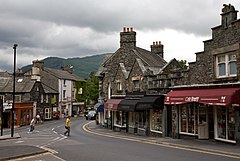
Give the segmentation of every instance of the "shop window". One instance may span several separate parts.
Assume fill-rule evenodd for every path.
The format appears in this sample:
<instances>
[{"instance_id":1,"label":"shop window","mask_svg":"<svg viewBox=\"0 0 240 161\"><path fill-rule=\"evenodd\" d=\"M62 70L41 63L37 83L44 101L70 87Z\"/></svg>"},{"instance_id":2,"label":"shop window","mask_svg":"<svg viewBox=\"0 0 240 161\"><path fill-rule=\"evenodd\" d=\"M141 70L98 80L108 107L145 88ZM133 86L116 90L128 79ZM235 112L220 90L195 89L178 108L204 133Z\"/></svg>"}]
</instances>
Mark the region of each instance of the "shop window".
<instances>
[{"instance_id":1,"label":"shop window","mask_svg":"<svg viewBox=\"0 0 240 161\"><path fill-rule=\"evenodd\" d=\"M217 138L221 140L221 139L226 140L234 141L235 139L235 114L233 108L229 108L218 106L216 107L217 131Z\"/></svg>"},{"instance_id":2,"label":"shop window","mask_svg":"<svg viewBox=\"0 0 240 161\"><path fill-rule=\"evenodd\" d=\"M136 119L136 113L134 112L129 112L129 126L131 127L135 127L137 122Z\"/></svg>"},{"instance_id":3,"label":"shop window","mask_svg":"<svg viewBox=\"0 0 240 161\"><path fill-rule=\"evenodd\" d=\"M146 128L147 124L147 112L145 111L137 113L139 114L139 126L137 127L142 128Z\"/></svg>"},{"instance_id":4,"label":"shop window","mask_svg":"<svg viewBox=\"0 0 240 161\"><path fill-rule=\"evenodd\" d=\"M115 112L116 116L116 122L114 122L118 125L122 125L122 111L117 111Z\"/></svg>"},{"instance_id":5,"label":"shop window","mask_svg":"<svg viewBox=\"0 0 240 161\"><path fill-rule=\"evenodd\" d=\"M180 123L180 132L182 133L197 134L198 132L198 107L195 107L194 104L184 104L179 106L180 111L179 115L180 115L179 119Z\"/></svg>"},{"instance_id":6,"label":"shop window","mask_svg":"<svg viewBox=\"0 0 240 161\"><path fill-rule=\"evenodd\" d=\"M236 76L237 72L236 59L236 55L234 54L224 54L226 55L222 55L216 56L216 61L217 77L219 78L223 77L227 77Z\"/></svg>"},{"instance_id":7,"label":"shop window","mask_svg":"<svg viewBox=\"0 0 240 161\"><path fill-rule=\"evenodd\" d=\"M115 114L115 125L120 126L126 126L126 113L121 111L116 111Z\"/></svg>"},{"instance_id":8,"label":"shop window","mask_svg":"<svg viewBox=\"0 0 240 161\"><path fill-rule=\"evenodd\" d=\"M151 120L151 130L162 132L162 110L154 110L152 111Z\"/></svg>"}]
</instances>

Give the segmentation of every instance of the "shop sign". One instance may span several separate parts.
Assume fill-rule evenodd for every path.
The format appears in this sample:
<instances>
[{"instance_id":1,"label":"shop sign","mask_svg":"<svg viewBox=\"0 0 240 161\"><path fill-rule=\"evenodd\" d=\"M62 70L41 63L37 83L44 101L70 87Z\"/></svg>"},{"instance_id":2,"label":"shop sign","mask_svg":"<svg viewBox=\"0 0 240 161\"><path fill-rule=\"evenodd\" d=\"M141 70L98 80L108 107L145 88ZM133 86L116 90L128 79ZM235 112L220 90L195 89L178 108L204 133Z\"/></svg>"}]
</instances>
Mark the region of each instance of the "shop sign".
<instances>
[{"instance_id":1,"label":"shop sign","mask_svg":"<svg viewBox=\"0 0 240 161\"><path fill-rule=\"evenodd\" d=\"M8 102L9 103L3 103L3 110L13 109L12 108L12 103Z\"/></svg>"},{"instance_id":2,"label":"shop sign","mask_svg":"<svg viewBox=\"0 0 240 161\"><path fill-rule=\"evenodd\" d=\"M198 102L199 101L199 97L185 97L185 101L188 102Z\"/></svg>"}]
</instances>

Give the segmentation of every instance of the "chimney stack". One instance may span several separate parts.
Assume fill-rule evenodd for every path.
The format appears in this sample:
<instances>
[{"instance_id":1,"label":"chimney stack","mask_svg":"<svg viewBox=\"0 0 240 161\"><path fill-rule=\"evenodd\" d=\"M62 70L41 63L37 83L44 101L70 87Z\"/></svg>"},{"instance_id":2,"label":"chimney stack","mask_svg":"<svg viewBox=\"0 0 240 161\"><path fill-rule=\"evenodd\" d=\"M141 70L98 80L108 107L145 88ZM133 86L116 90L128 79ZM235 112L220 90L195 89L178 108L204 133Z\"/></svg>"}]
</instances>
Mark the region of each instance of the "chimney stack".
<instances>
[{"instance_id":1,"label":"chimney stack","mask_svg":"<svg viewBox=\"0 0 240 161\"><path fill-rule=\"evenodd\" d=\"M221 13L222 19L222 26L225 28L229 27L227 26L230 25L233 21L237 20L237 12L239 11L235 10L234 6L230 5L232 4L226 5L228 4L223 4L224 8L222 10L222 15Z\"/></svg>"},{"instance_id":2,"label":"chimney stack","mask_svg":"<svg viewBox=\"0 0 240 161\"><path fill-rule=\"evenodd\" d=\"M70 73L71 75L73 72L73 66L69 64L65 65L67 66L61 67L61 69Z\"/></svg>"},{"instance_id":3,"label":"chimney stack","mask_svg":"<svg viewBox=\"0 0 240 161\"><path fill-rule=\"evenodd\" d=\"M41 77L41 71L43 70L43 66L44 62L42 61L36 60L31 62L33 63L32 67L32 71L31 78L34 80L40 81Z\"/></svg>"},{"instance_id":4,"label":"chimney stack","mask_svg":"<svg viewBox=\"0 0 240 161\"><path fill-rule=\"evenodd\" d=\"M131 26L130 28L128 27L124 27L123 30L124 31L120 33L120 47L125 47L132 48L136 47L136 33Z\"/></svg>"},{"instance_id":5,"label":"chimney stack","mask_svg":"<svg viewBox=\"0 0 240 161\"><path fill-rule=\"evenodd\" d=\"M150 46L151 48L151 53L157 54L163 58L163 52L164 54L163 49L164 46L161 44L161 41L157 41L152 43L154 44Z\"/></svg>"}]
</instances>

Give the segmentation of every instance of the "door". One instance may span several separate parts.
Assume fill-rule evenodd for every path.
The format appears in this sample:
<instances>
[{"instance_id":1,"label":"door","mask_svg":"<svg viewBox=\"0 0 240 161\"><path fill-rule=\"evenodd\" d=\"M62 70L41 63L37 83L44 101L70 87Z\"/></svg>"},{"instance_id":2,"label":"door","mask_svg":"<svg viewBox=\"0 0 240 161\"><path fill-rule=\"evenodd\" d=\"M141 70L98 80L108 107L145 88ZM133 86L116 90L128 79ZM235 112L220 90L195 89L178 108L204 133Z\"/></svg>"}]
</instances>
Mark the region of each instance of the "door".
<instances>
[{"instance_id":1,"label":"door","mask_svg":"<svg viewBox=\"0 0 240 161\"><path fill-rule=\"evenodd\" d=\"M49 108L45 108L45 119L51 119L51 109Z\"/></svg>"},{"instance_id":2,"label":"door","mask_svg":"<svg viewBox=\"0 0 240 161\"><path fill-rule=\"evenodd\" d=\"M198 133L198 139L208 139L209 137L208 121L207 106L205 105L201 105L203 106L199 106L199 118Z\"/></svg>"}]
</instances>

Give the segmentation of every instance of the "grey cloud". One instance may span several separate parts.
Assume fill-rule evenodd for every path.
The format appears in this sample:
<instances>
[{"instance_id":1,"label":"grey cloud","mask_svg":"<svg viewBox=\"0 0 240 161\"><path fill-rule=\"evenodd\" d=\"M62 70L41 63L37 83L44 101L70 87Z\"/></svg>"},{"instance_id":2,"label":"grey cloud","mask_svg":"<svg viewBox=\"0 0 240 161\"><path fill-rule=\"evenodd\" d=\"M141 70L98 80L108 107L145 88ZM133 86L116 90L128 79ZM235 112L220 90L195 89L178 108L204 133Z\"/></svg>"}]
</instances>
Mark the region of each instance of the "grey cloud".
<instances>
[{"instance_id":1,"label":"grey cloud","mask_svg":"<svg viewBox=\"0 0 240 161\"><path fill-rule=\"evenodd\" d=\"M156 0L146 0L142 1L136 0L80 0L23 0L19 1L13 0L0 0L0 49L2 54L8 51L14 43L19 43L19 57L25 57L29 55L27 59L51 56L68 57L78 57L97 54L105 52L113 52L118 46L119 39L118 34L124 26L131 26L137 31L154 31L166 29L173 29L180 32L191 33L197 36L207 36L211 34L211 28L220 24L220 15L223 3L227 3L223 0L213 0L203 1L183 0L179 1L175 0L162 1ZM228 0L228 3L232 3L237 10L240 5L240 0ZM6 69L10 66L7 64L3 65L4 61L1 64L0 69ZM25 62L31 62L30 60Z\"/></svg>"}]
</instances>

